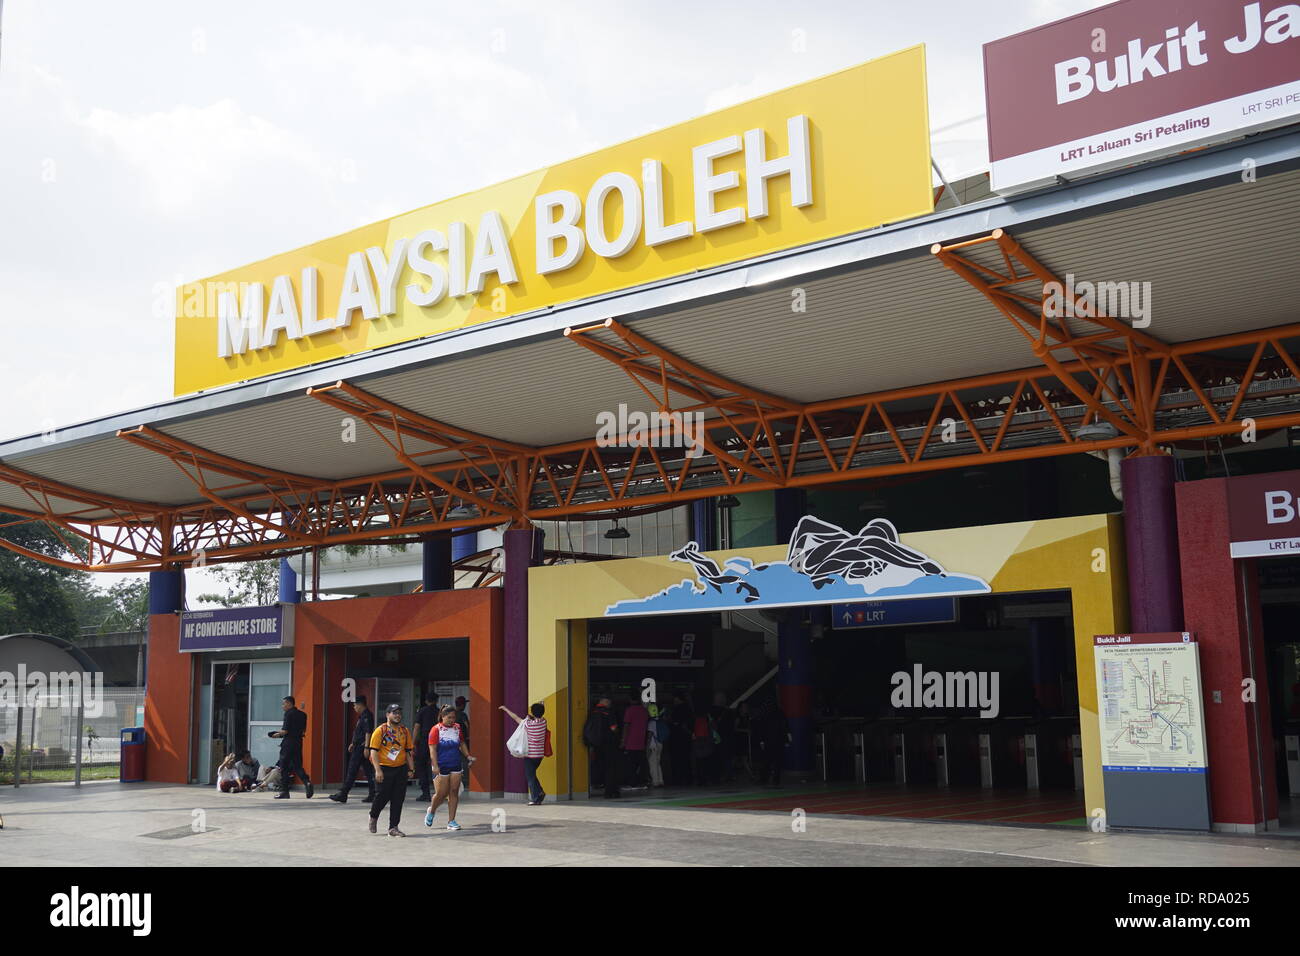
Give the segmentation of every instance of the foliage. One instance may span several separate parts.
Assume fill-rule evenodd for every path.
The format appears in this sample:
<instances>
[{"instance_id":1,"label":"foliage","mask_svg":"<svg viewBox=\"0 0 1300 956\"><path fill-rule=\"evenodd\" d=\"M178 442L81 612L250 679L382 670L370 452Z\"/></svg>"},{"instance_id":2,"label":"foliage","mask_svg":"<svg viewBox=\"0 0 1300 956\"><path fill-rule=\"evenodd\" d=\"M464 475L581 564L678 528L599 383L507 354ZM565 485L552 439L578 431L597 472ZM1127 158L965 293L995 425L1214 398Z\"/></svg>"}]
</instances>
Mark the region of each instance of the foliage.
<instances>
[{"instance_id":1,"label":"foliage","mask_svg":"<svg viewBox=\"0 0 1300 956\"><path fill-rule=\"evenodd\" d=\"M199 595L198 601L219 604L225 607L238 607L268 605L277 602L279 591L279 559L271 559L224 565L211 569L211 573L229 590L223 594L210 593Z\"/></svg>"},{"instance_id":2,"label":"foliage","mask_svg":"<svg viewBox=\"0 0 1300 956\"><path fill-rule=\"evenodd\" d=\"M118 631L146 631L148 626L149 586L146 579L116 580L106 588L101 587L112 576L91 574L84 572L72 572L65 581L65 587L82 632L88 629L100 634Z\"/></svg>"},{"instance_id":3,"label":"foliage","mask_svg":"<svg viewBox=\"0 0 1300 956\"><path fill-rule=\"evenodd\" d=\"M5 550L0 550L0 592L9 599L0 603L0 633L28 632L45 633L69 639L77 637L79 624L73 578L84 573L48 564ZM67 560L76 558L75 544L57 535L41 522L24 520L18 516L0 513L0 533L9 541L33 552Z\"/></svg>"}]
</instances>

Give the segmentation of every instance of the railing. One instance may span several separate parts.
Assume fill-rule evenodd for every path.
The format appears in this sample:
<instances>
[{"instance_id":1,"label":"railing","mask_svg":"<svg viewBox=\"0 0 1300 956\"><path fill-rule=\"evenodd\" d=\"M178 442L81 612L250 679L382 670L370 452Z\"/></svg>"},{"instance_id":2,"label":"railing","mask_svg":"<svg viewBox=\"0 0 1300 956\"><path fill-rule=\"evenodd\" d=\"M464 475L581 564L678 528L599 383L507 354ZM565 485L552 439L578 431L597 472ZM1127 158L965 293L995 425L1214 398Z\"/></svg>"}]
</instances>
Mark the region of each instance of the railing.
<instances>
[{"instance_id":1,"label":"railing","mask_svg":"<svg viewBox=\"0 0 1300 956\"><path fill-rule=\"evenodd\" d=\"M75 700L52 694L40 694L34 706L0 708L0 743L5 755L0 760L0 785L69 781L84 779L115 779L118 773L121 729L140 725L144 696L142 687L107 688L97 693L88 693L86 707L79 713Z\"/></svg>"}]
</instances>

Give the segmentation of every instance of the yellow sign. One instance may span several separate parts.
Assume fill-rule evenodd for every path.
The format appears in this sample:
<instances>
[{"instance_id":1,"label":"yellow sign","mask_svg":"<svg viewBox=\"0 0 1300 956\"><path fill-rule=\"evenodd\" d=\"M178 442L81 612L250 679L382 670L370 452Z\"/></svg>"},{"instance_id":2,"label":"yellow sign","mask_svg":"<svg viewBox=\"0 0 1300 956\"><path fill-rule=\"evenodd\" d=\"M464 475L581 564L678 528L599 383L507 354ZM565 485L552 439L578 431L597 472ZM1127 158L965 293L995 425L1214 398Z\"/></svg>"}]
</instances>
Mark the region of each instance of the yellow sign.
<instances>
[{"instance_id":1,"label":"yellow sign","mask_svg":"<svg viewBox=\"0 0 1300 956\"><path fill-rule=\"evenodd\" d=\"M874 227L932 211L924 48L918 46L537 172L364 227L177 289L175 394L185 394L585 298Z\"/></svg>"}]
</instances>

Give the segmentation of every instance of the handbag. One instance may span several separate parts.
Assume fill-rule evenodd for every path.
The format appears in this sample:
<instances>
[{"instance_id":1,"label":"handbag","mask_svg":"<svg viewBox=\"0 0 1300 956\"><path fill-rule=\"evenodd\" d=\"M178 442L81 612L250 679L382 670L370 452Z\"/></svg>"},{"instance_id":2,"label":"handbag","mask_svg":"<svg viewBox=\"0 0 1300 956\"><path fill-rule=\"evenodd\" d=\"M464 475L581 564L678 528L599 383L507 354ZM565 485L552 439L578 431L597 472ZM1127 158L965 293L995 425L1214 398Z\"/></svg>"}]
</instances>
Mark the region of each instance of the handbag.
<instances>
[{"instance_id":1,"label":"handbag","mask_svg":"<svg viewBox=\"0 0 1300 956\"><path fill-rule=\"evenodd\" d=\"M548 758L553 756L551 741L551 732L548 727L545 733L544 752L544 757Z\"/></svg>"},{"instance_id":2,"label":"handbag","mask_svg":"<svg viewBox=\"0 0 1300 956\"><path fill-rule=\"evenodd\" d=\"M522 720L518 725L516 730L507 741L507 748L510 755L519 758L523 758L528 756L528 738L526 729Z\"/></svg>"}]
</instances>

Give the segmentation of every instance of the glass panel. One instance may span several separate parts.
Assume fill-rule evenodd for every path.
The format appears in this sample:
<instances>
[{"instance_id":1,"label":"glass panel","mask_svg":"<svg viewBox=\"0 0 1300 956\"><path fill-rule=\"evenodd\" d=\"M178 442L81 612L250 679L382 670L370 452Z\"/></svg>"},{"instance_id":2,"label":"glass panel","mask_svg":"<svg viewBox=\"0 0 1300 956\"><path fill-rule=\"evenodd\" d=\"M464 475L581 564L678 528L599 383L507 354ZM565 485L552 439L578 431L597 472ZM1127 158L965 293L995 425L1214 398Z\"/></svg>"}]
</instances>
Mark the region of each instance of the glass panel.
<instances>
[{"instance_id":1,"label":"glass panel","mask_svg":"<svg viewBox=\"0 0 1300 956\"><path fill-rule=\"evenodd\" d=\"M250 745L247 721L249 701L249 664L219 661L214 663L212 694L212 719L204 745L199 752L199 779L208 782L215 778L215 768L226 754Z\"/></svg>"},{"instance_id":2,"label":"glass panel","mask_svg":"<svg viewBox=\"0 0 1300 956\"><path fill-rule=\"evenodd\" d=\"M266 736L269 732L279 729L280 721L273 723L250 723L250 740L248 748L256 759L265 767L275 765L279 759L280 740Z\"/></svg>"},{"instance_id":3,"label":"glass panel","mask_svg":"<svg viewBox=\"0 0 1300 956\"><path fill-rule=\"evenodd\" d=\"M209 679L202 683L200 694L200 741L207 741L211 739L212 713L212 685ZM211 769L203 758L202 747L200 749L195 770L196 777L200 783L210 783L215 782L210 774ZM210 667L201 669L210 673Z\"/></svg>"},{"instance_id":4,"label":"glass panel","mask_svg":"<svg viewBox=\"0 0 1300 956\"><path fill-rule=\"evenodd\" d=\"M253 662L252 667L252 674L251 681L252 685L271 684L289 684L291 677L292 661L271 661L267 662Z\"/></svg>"},{"instance_id":5,"label":"glass panel","mask_svg":"<svg viewBox=\"0 0 1300 956\"><path fill-rule=\"evenodd\" d=\"M289 684L269 684L255 685L251 689L250 722L272 722L278 724L282 723L283 719L282 699L289 693Z\"/></svg>"}]
</instances>

